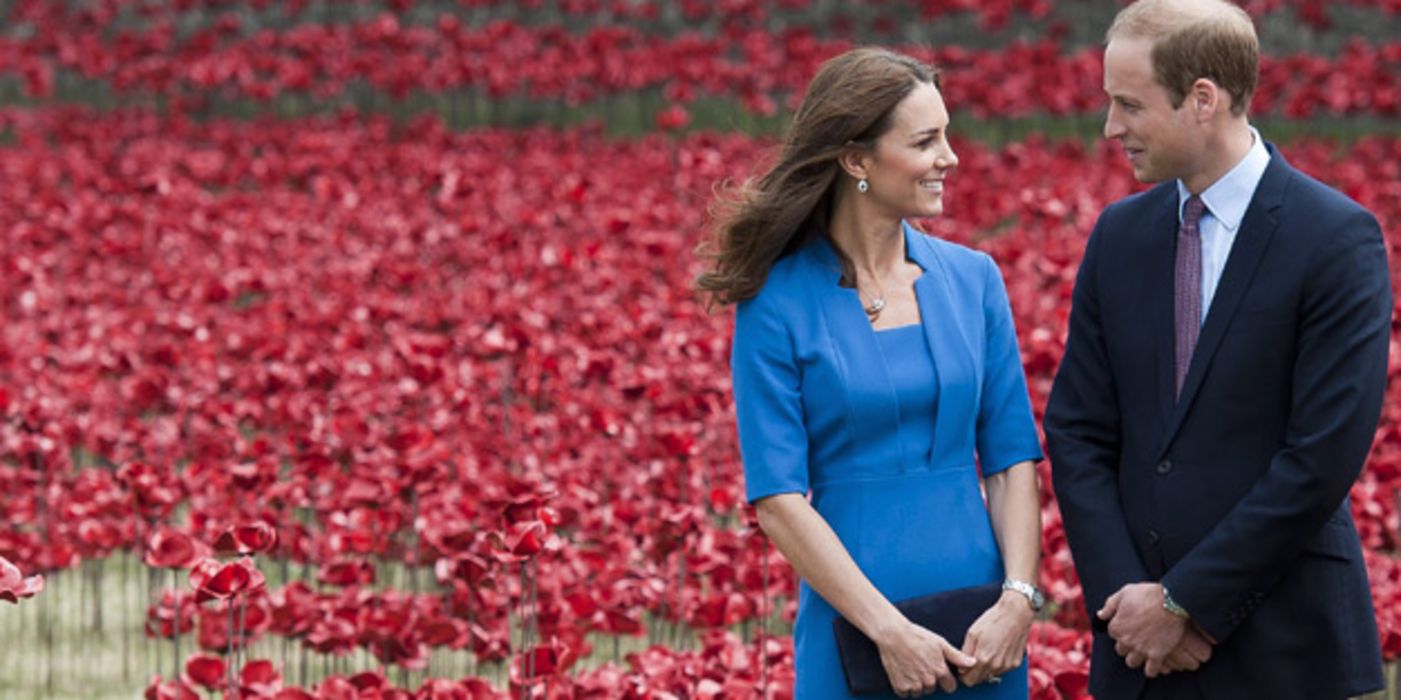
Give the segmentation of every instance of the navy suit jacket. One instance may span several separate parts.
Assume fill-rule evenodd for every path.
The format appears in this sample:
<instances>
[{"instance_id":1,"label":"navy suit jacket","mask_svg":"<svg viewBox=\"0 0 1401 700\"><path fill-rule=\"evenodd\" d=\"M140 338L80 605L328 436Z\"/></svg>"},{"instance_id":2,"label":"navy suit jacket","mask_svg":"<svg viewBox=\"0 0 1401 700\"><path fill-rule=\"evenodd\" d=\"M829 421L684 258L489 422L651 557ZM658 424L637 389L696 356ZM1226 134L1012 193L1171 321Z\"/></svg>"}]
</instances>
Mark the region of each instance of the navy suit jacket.
<instances>
[{"instance_id":1,"label":"navy suit jacket","mask_svg":"<svg viewBox=\"0 0 1401 700\"><path fill-rule=\"evenodd\" d=\"M1194 684L1206 698L1340 698L1383 688L1378 637L1363 556L1346 497L1370 450L1386 383L1392 301L1385 247L1376 219L1353 201L1294 169L1270 146L1271 160L1247 209L1207 316L1179 400L1174 397L1174 268L1178 204L1176 184L1170 181L1106 207L1091 236L1076 280L1067 347L1047 405L1044 429L1063 521L1091 616L1123 584L1159 580L1217 642L1212 659L1196 672L1174 674L1154 683ZM1101 622L1096 627L1090 688L1100 700L1138 697L1147 682L1141 671L1126 668Z\"/></svg>"}]
</instances>

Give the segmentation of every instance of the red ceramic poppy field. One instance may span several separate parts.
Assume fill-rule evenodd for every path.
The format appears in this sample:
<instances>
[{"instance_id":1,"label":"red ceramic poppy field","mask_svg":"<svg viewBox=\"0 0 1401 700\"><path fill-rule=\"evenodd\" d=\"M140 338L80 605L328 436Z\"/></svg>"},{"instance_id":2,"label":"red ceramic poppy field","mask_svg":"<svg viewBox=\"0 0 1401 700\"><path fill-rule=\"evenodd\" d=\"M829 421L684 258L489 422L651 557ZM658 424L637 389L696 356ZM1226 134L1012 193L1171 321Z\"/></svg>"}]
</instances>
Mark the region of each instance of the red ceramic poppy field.
<instances>
[{"instance_id":1,"label":"red ceramic poppy field","mask_svg":"<svg viewBox=\"0 0 1401 700\"><path fill-rule=\"evenodd\" d=\"M992 117L1093 116L1103 108L1098 48L1067 38L1085 3L1036 0L815 3L803 0L501 2L120 0L68 3L14 1L0 31L0 146L0 638L18 640L0 662L0 697L94 697L99 684L156 700L586 698L750 700L791 696L795 577L744 506L729 380L730 311L708 313L690 290L717 183L742 180L766 157L772 139L685 130L702 100L728 101L736 113L771 115L791 106L820 61L860 41L892 43L941 65L958 132ZM1085 237L1103 205L1138 189L1117 146L1031 136L997 148L961 139L945 217L923 223L930 233L989 251L1005 274L1038 418L1062 351L1071 288ZM1266 55L1254 110L1277 120L1351 118L1362 130L1401 111L1401 43L1353 36L1335 52ZM1401 657L1401 542L1395 490L1401 482L1401 384L1392 383L1371 458L1352 494L1388 661ZM1032 698L1087 699L1087 617L1043 463L1043 585L1055 606L1031 631ZM1287 158L1375 212L1394 249L1401 250L1401 137L1286 140ZM1395 19L1398 0L1251 0L1243 5L1261 21L1289 13L1309 33L1355 16ZM971 17L980 33L1033 23L1032 37L993 48L907 44L899 31L911 16L929 24ZM459 110L509 122L497 101L537 102L545 111L596 110L580 127L451 129ZM609 115L638 110L651 131L620 140L606 136ZM73 682L62 657L99 654L110 667ZM287 103L328 106L328 117L269 118ZM224 118L252 101L253 119Z\"/></svg>"},{"instance_id":2,"label":"red ceramic poppy field","mask_svg":"<svg viewBox=\"0 0 1401 700\"><path fill-rule=\"evenodd\" d=\"M947 88L974 117L1089 114L1102 109L1100 52L1095 44L1070 45L1064 40L1073 23L1089 21L1075 3L1040 0L1002 0L994 3L928 0L905 5L866 2L846 13L820 15L809 0L656 3L571 0L543 12L544 2L461 1L457 3L359 0L310 9L308 3L103 0L79 5L22 0L11 11L12 31L0 35L0 76L19 78L28 97L51 98L65 78L74 84L65 93L107 90L118 97L159 96L178 109L207 109L211 101L243 99L264 103L282 97L327 101L343 100L366 89L395 100L413 96L438 102L468 93L488 101L515 98L573 106L630 95L659 93L678 106L706 96L733 100L751 112L770 115L783 106L793 107L820 61L864 41L889 44L945 68ZM1264 56L1253 111L1297 118L1325 115L1396 116L1401 110L1401 42L1384 34L1375 42L1356 37L1334 56L1292 52ZM972 10L981 30L998 31L1015 19L1038 28L1040 36L983 50L948 43L936 48L902 39L901 27L910 22L931 23ZM1259 17L1289 9L1304 26L1328 27L1328 7L1318 0L1254 0L1245 5ZM1371 8L1381 22L1390 22L1401 8L1395 0L1354 0L1348 5ZM769 28L775 21L792 23L778 33ZM871 14L860 28L854 18Z\"/></svg>"},{"instance_id":3,"label":"red ceramic poppy field","mask_svg":"<svg viewBox=\"0 0 1401 700\"><path fill-rule=\"evenodd\" d=\"M44 109L4 112L2 295L7 320L0 332L0 507L7 517L1 540L0 598L12 602L59 578L120 551L139 553L153 582L144 633L184 664L149 681L152 698L214 697L232 687L258 698L783 697L793 669L784 627L792 612L793 575L744 512L728 381L729 313L707 314L689 291L714 182L745 175L770 143L743 136L697 134L608 141L594 129L447 131L430 119L401 126L355 118L246 123ZM995 150L962 141L947 217L927 222L932 233L989 250L1006 274L1035 405L1042 406L1061 348L1069 292L1084 236L1102 205L1136 188L1115 147L1031 140ZM1392 398L1352 506L1369 553L1387 655L1401 654L1401 589L1394 490L1401 475L1401 397ZM1058 607L1032 634L1034 697L1081 697L1085 683L1085 618L1054 502L1046 493L1043 581ZM1284 148L1293 162L1368 205L1392 232L1401 216L1401 139L1365 139L1345 148L1307 140ZM300 686L285 668L291 655L370 661ZM642 649L613 659L612 638ZM470 661L460 668L434 664L445 655Z\"/></svg>"}]
</instances>

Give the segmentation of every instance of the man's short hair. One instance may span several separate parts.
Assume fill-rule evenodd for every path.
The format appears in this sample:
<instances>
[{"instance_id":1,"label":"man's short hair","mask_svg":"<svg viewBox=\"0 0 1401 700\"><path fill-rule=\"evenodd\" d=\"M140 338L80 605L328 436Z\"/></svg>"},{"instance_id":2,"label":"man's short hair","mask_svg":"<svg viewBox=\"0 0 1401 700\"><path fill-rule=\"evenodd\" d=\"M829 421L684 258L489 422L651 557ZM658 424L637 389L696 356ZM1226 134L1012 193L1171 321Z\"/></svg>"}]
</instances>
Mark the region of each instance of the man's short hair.
<instances>
[{"instance_id":1,"label":"man's short hair","mask_svg":"<svg viewBox=\"0 0 1401 700\"><path fill-rule=\"evenodd\" d=\"M1203 78L1211 80L1231 97L1231 112L1237 115L1244 114L1257 83L1259 59L1259 43L1254 26L1244 10L1225 0L1138 0L1119 12L1106 35L1106 42L1122 36L1152 41L1151 58L1155 80L1168 91L1174 108L1180 107L1195 80Z\"/></svg>"}]
</instances>

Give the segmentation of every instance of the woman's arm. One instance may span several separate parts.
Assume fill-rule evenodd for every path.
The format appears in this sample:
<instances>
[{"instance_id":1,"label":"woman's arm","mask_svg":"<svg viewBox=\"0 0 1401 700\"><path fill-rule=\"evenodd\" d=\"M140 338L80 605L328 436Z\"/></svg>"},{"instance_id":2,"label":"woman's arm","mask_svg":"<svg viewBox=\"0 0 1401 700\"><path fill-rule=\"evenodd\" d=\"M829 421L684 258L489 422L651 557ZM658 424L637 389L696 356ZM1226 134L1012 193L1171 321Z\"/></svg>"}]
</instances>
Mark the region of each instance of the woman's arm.
<instances>
[{"instance_id":1,"label":"woman's arm","mask_svg":"<svg viewBox=\"0 0 1401 700\"><path fill-rule=\"evenodd\" d=\"M990 517L1007 577L1033 584L1037 581L1041 535L1039 501L1035 463L1041 455L1009 301L999 270L991 258L984 258L985 283L983 305L986 334L983 383L977 427L977 454L983 469ZM1005 590L1000 600L974 623L964 641L963 650L978 659L978 665L963 676L964 682L973 685L1017 667L1025 656L1027 636L1035 612L1022 594Z\"/></svg>"},{"instance_id":2,"label":"woman's arm","mask_svg":"<svg viewBox=\"0 0 1401 700\"><path fill-rule=\"evenodd\" d=\"M1006 577L1034 584L1038 581L1041 529L1037 476L1034 461L1024 461L984 478L992 526L1002 555ZM1029 628L1035 614L1026 596L1014 591L1004 591L998 602L978 619L970 629L962 650L975 657L979 663L962 676L965 684L974 685L1016 668L1021 663L1025 653Z\"/></svg>"},{"instance_id":3,"label":"woman's arm","mask_svg":"<svg viewBox=\"0 0 1401 700\"><path fill-rule=\"evenodd\" d=\"M1039 570L1041 534L1040 502L1035 462L1023 461L1007 469L986 477L985 485L992 526L1002 555L1006 577L1036 584Z\"/></svg>"},{"instance_id":4,"label":"woman's arm","mask_svg":"<svg viewBox=\"0 0 1401 700\"><path fill-rule=\"evenodd\" d=\"M883 596L860 570L830 526L801 494L787 493L764 498L755 503L760 526L803 579L843 616L877 644L887 673L897 694L925 694L933 691L936 686L949 693L956 689L957 680L948 664L965 668L972 665L973 658L964 654L936 634L910 622Z\"/></svg>"}]
</instances>

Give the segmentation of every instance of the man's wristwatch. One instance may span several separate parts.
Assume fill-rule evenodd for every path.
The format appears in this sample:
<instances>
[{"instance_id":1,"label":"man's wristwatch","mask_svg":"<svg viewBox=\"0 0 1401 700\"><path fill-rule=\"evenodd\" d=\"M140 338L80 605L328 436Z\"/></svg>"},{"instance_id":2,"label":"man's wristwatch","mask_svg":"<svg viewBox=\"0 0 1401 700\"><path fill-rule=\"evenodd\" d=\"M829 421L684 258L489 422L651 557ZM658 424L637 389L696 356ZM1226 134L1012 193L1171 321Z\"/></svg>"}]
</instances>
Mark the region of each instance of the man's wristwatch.
<instances>
[{"instance_id":1,"label":"man's wristwatch","mask_svg":"<svg viewBox=\"0 0 1401 700\"><path fill-rule=\"evenodd\" d=\"M1003 590L1010 590L1025 596L1034 612L1040 612L1044 606L1045 602L1045 597L1041 590L1034 585L1024 581L1009 578L1004 581L1002 586Z\"/></svg>"},{"instance_id":2,"label":"man's wristwatch","mask_svg":"<svg viewBox=\"0 0 1401 700\"><path fill-rule=\"evenodd\" d=\"M1167 611L1176 616L1185 619L1191 618L1189 612L1172 598L1166 586L1162 586L1163 596L1163 606Z\"/></svg>"}]
</instances>

